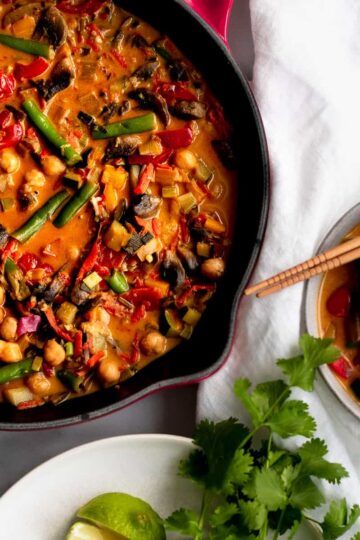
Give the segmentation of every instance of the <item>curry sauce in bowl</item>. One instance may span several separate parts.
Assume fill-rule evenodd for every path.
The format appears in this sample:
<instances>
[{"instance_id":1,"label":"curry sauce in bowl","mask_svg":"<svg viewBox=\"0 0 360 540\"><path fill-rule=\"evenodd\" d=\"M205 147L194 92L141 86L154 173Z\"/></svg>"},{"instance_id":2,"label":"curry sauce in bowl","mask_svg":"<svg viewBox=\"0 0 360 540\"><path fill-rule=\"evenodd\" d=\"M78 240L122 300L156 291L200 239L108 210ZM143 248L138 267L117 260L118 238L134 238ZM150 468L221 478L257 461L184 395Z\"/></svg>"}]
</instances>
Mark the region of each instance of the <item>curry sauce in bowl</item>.
<instances>
[{"instance_id":1,"label":"curry sauce in bowl","mask_svg":"<svg viewBox=\"0 0 360 540\"><path fill-rule=\"evenodd\" d=\"M1 286L0 291L0 399L20 410L63 401L119 384L184 340L189 340L225 270L234 219L235 181L235 160L230 141L232 133L220 106L196 69L168 39L146 23L124 11L110 1L88 1L79 3L63 0L59 2L0 4L0 207Z\"/></svg>"},{"instance_id":2,"label":"curry sauce in bowl","mask_svg":"<svg viewBox=\"0 0 360 540\"><path fill-rule=\"evenodd\" d=\"M360 305L359 301L360 273L359 260L348 264L332 270L307 282L306 287L306 324L310 332L323 338L332 339L341 352L339 359L327 366L321 366L321 372L330 387L347 408L360 418ZM324 240L318 250L320 253L342 242L350 239L360 234L360 206L356 205L340 219Z\"/></svg>"}]
</instances>

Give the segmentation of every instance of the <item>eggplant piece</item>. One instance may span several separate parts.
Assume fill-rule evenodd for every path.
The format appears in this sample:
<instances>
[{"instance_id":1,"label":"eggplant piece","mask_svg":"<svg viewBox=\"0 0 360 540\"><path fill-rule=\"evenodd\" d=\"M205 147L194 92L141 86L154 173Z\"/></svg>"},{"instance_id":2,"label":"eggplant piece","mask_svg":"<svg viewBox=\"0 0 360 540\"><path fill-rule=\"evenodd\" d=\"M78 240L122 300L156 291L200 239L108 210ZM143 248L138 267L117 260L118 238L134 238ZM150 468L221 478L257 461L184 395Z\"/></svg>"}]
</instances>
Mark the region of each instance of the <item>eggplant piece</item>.
<instances>
[{"instance_id":1,"label":"eggplant piece","mask_svg":"<svg viewBox=\"0 0 360 540\"><path fill-rule=\"evenodd\" d=\"M184 246L177 246L177 251L180 257L185 264L189 272L192 273L196 272L199 267L199 260L197 256L188 248Z\"/></svg>"},{"instance_id":2,"label":"eggplant piece","mask_svg":"<svg viewBox=\"0 0 360 540\"><path fill-rule=\"evenodd\" d=\"M89 301L91 300L91 293L81 288L81 284L76 284L78 285L75 285L71 292L71 300L75 305L79 307L84 305Z\"/></svg>"},{"instance_id":3,"label":"eggplant piece","mask_svg":"<svg viewBox=\"0 0 360 540\"><path fill-rule=\"evenodd\" d=\"M129 255L134 255L136 252L143 244L141 237L139 234L133 234L124 249Z\"/></svg>"},{"instance_id":4,"label":"eggplant piece","mask_svg":"<svg viewBox=\"0 0 360 540\"><path fill-rule=\"evenodd\" d=\"M64 18L59 10L56 7L52 6L43 11L34 32L33 39L39 39L44 36L46 37L50 45L51 45L56 49L65 43L68 33L68 28Z\"/></svg>"},{"instance_id":5,"label":"eggplant piece","mask_svg":"<svg viewBox=\"0 0 360 540\"><path fill-rule=\"evenodd\" d=\"M138 137L134 136L127 136L123 137L120 137L110 141L109 142L106 147L105 152L103 159L105 163L113 159L118 159L124 157L130 156L135 152L141 141Z\"/></svg>"},{"instance_id":6,"label":"eggplant piece","mask_svg":"<svg viewBox=\"0 0 360 540\"><path fill-rule=\"evenodd\" d=\"M92 130L93 128L97 127L97 123L94 117L82 111L80 111L77 116L78 119L83 123L90 129Z\"/></svg>"},{"instance_id":7,"label":"eggplant piece","mask_svg":"<svg viewBox=\"0 0 360 540\"><path fill-rule=\"evenodd\" d=\"M138 79L138 80L145 81L149 80L153 76L160 66L160 62L157 60L150 60L133 72L132 76Z\"/></svg>"},{"instance_id":8,"label":"eggplant piece","mask_svg":"<svg viewBox=\"0 0 360 540\"><path fill-rule=\"evenodd\" d=\"M0 249L3 249L6 245L8 241L9 237L9 235L7 231L4 226L0 224Z\"/></svg>"},{"instance_id":9,"label":"eggplant piece","mask_svg":"<svg viewBox=\"0 0 360 540\"><path fill-rule=\"evenodd\" d=\"M139 217L144 219L154 217L158 211L161 203L161 198L151 195L146 194L142 194L137 196L133 198L132 203L132 207L135 215Z\"/></svg>"},{"instance_id":10,"label":"eggplant piece","mask_svg":"<svg viewBox=\"0 0 360 540\"><path fill-rule=\"evenodd\" d=\"M43 298L46 303L51 303L54 301L55 297L61 294L69 283L69 275L66 271L64 266L57 272L52 281L43 294Z\"/></svg>"},{"instance_id":11,"label":"eggplant piece","mask_svg":"<svg viewBox=\"0 0 360 540\"><path fill-rule=\"evenodd\" d=\"M190 101L182 100L177 102L172 108L171 111L174 116L178 118L188 120L192 120L201 119L205 117L206 113L206 105L203 103L195 101Z\"/></svg>"},{"instance_id":12,"label":"eggplant piece","mask_svg":"<svg viewBox=\"0 0 360 540\"><path fill-rule=\"evenodd\" d=\"M169 73L171 80L179 82L179 81L184 82L189 81L189 75L188 71L186 67L181 61L175 60L170 60L168 63L168 67Z\"/></svg>"},{"instance_id":13,"label":"eggplant piece","mask_svg":"<svg viewBox=\"0 0 360 540\"><path fill-rule=\"evenodd\" d=\"M147 41L141 34L137 33L136 33L131 36L130 37L130 42L132 47L137 48L144 48L149 47L149 43Z\"/></svg>"},{"instance_id":14,"label":"eggplant piece","mask_svg":"<svg viewBox=\"0 0 360 540\"><path fill-rule=\"evenodd\" d=\"M121 116L127 113L131 110L131 105L129 101L128 100L124 100L122 104L119 106L118 110L118 114Z\"/></svg>"},{"instance_id":15,"label":"eggplant piece","mask_svg":"<svg viewBox=\"0 0 360 540\"><path fill-rule=\"evenodd\" d=\"M106 105L105 105L102 110L100 114L100 116L106 124L113 116L117 114L118 109L118 105L115 103L110 103Z\"/></svg>"},{"instance_id":16,"label":"eggplant piece","mask_svg":"<svg viewBox=\"0 0 360 540\"><path fill-rule=\"evenodd\" d=\"M61 91L64 90L70 86L75 77L75 69L73 63L69 58L65 58L58 63L53 70L48 80L31 81L43 98L48 101L55 95Z\"/></svg>"},{"instance_id":17,"label":"eggplant piece","mask_svg":"<svg viewBox=\"0 0 360 540\"><path fill-rule=\"evenodd\" d=\"M184 268L179 258L172 252L169 249L166 253L161 265L160 270L161 277L166 281L170 283L170 285L176 288L182 285L186 278L186 273Z\"/></svg>"},{"instance_id":18,"label":"eggplant piece","mask_svg":"<svg viewBox=\"0 0 360 540\"><path fill-rule=\"evenodd\" d=\"M145 88L139 88L130 92L129 92L128 96L138 102L141 109L150 110L156 113L159 117L162 123L166 126L168 126L170 122L170 116L167 104L164 98L160 95L150 91Z\"/></svg>"},{"instance_id":19,"label":"eggplant piece","mask_svg":"<svg viewBox=\"0 0 360 540\"><path fill-rule=\"evenodd\" d=\"M236 160L231 143L227 140L213 140L212 145L218 156L223 164L230 170L234 170L237 164Z\"/></svg>"}]
</instances>

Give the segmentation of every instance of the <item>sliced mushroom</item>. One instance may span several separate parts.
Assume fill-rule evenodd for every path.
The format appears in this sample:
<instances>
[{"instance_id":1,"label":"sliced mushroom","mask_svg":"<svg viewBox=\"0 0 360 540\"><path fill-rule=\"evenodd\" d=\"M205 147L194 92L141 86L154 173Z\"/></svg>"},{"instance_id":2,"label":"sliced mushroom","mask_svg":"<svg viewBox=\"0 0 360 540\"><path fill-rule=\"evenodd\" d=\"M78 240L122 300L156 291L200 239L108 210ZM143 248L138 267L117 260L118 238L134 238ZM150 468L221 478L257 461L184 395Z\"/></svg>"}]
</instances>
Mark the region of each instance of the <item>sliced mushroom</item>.
<instances>
[{"instance_id":1,"label":"sliced mushroom","mask_svg":"<svg viewBox=\"0 0 360 540\"><path fill-rule=\"evenodd\" d=\"M55 297L62 293L65 288L69 283L69 274L62 267L57 273L44 293L43 297L46 303L52 303Z\"/></svg>"},{"instance_id":2,"label":"sliced mushroom","mask_svg":"<svg viewBox=\"0 0 360 540\"><path fill-rule=\"evenodd\" d=\"M150 91L145 88L139 88L130 92L129 92L128 96L132 99L136 100L139 104L140 108L144 109L148 109L154 111L159 117L162 123L166 126L168 126L170 122L170 116L167 104L164 98L160 95Z\"/></svg>"},{"instance_id":3,"label":"sliced mushroom","mask_svg":"<svg viewBox=\"0 0 360 540\"><path fill-rule=\"evenodd\" d=\"M206 114L206 107L204 103L199 102L195 101L190 101L183 100L176 102L171 111L173 115L181 119L190 120L194 120L204 118Z\"/></svg>"},{"instance_id":4,"label":"sliced mushroom","mask_svg":"<svg viewBox=\"0 0 360 540\"><path fill-rule=\"evenodd\" d=\"M145 194L135 196L132 202L134 214L139 217L146 219L155 216L160 206L161 202L161 198L151 195Z\"/></svg>"},{"instance_id":5,"label":"sliced mushroom","mask_svg":"<svg viewBox=\"0 0 360 540\"><path fill-rule=\"evenodd\" d=\"M141 138L134 136L127 136L123 137L119 137L114 140L111 140L106 147L105 152L103 159L104 162L107 162L113 159L117 159L129 156L133 154L141 142Z\"/></svg>"},{"instance_id":6,"label":"sliced mushroom","mask_svg":"<svg viewBox=\"0 0 360 540\"><path fill-rule=\"evenodd\" d=\"M194 272L198 269L199 265L199 261L197 256L188 248L185 246L177 246L177 251L183 261L190 272Z\"/></svg>"},{"instance_id":7,"label":"sliced mushroom","mask_svg":"<svg viewBox=\"0 0 360 540\"><path fill-rule=\"evenodd\" d=\"M52 6L43 11L35 30L34 37L38 39L44 35L47 39L49 44L56 48L65 43L68 33L68 28L64 18L59 10L56 7Z\"/></svg>"},{"instance_id":8,"label":"sliced mushroom","mask_svg":"<svg viewBox=\"0 0 360 540\"><path fill-rule=\"evenodd\" d=\"M16 8L8 12L5 16L3 20L3 27L5 28L10 25L13 24L25 16L36 16L40 14L42 10L42 5L38 2L34 3L29 3L25 5Z\"/></svg>"},{"instance_id":9,"label":"sliced mushroom","mask_svg":"<svg viewBox=\"0 0 360 540\"><path fill-rule=\"evenodd\" d=\"M160 62L157 60L151 60L147 62L133 73L132 76L135 77L139 80L145 81L151 78L155 73L160 66Z\"/></svg>"},{"instance_id":10,"label":"sliced mushroom","mask_svg":"<svg viewBox=\"0 0 360 540\"><path fill-rule=\"evenodd\" d=\"M47 101L49 100L60 91L64 90L70 86L75 77L75 68L73 63L70 58L65 58L58 63L54 68L48 80L33 81L33 83L36 87L41 96Z\"/></svg>"},{"instance_id":11,"label":"sliced mushroom","mask_svg":"<svg viewBox=\"0 0 360 540\"><path fill-rule=\"evenodd\" d=\"M71 293L71 300L75 305L80 306L84 305L87 302L91 300L91 293L82 289L81 289L80 285L75 285Z\"/></svg>"},{"instance_id":12,"label":"sliced mushroom","mask_svg":"<svg viewBox=\"0 0 360 540\"><path fill-rule=\"evenodd\" d=\"M184 282L186 278L186 273L184 268L181 262L177 256L172 252L168 250L166 253L160 269L161 275L164 280L169 282L174 288L181 286Z\"/></svg>"}]
</instances>

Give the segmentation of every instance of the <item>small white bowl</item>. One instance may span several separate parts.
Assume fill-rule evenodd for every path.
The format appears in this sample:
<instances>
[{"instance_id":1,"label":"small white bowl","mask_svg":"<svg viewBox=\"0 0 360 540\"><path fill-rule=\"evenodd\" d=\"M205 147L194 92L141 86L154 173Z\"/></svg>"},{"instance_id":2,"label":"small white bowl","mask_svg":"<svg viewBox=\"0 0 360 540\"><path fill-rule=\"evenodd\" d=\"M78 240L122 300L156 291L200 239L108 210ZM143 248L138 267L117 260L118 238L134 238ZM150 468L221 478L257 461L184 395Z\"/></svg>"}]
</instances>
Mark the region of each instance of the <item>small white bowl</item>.
<instances>
[{"instance_id":1,"label":"small white bowl","mask_svg":"<svg viewBox=\"0 0 360 540\"><path fill-rule=\"evenodd\" d=\"M317 253L320 253L335 246L340 243L347 234L360 223L360 203L353 207L345 214L340 219L333 227L326 236L319 247ZM319 336L318 319L318 297L323 275L323 273L309 280L305 283L305 322L307 330L312 336ZM352 398L350 394L346 391L328 366L324 365L319 368L323 377L331 389L346 408L354 414L360 420L360 406L356 398Z\"/></svg>"}]
</instances>

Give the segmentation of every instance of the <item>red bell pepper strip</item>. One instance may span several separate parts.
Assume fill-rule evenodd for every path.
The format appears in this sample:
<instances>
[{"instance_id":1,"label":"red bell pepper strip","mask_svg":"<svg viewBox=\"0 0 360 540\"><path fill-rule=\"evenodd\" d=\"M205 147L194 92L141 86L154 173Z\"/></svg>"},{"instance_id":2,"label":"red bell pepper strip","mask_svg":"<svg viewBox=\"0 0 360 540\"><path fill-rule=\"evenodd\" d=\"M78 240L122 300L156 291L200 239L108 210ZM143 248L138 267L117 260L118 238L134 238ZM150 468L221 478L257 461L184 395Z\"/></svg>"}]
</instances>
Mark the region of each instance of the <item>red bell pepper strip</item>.
<instances>
[{"instance_id":1,"label":"red bell pepper strip","mask_svg":"<svg viewBox=\"0 0 360 540\"><path fill-rule=\"evenodd\" d=\"M150 164L146 165L143 171L140 176L139 181L137 185L134 190L134 194L137 195L144 194L147 189L148 188L151 181L154 177L154 175L155 171L153 163L148 163Z\"/></svg>"},{"instance_id":2,"label":"red bell pepper strip","mask_svg":"<svg viewBox=\"0 0 360 540\"><path fill-rule=\"evenodd\" d=\"M189 128L179 128L181 129L161 131L156 134L160 139L163 145L168 148L175 149L186 147L192 144L193 140L193 131Z\"/></svg>"},{"instance_id":3,"label":"red bell pepper strip","mask_svg":"<svg viewBox=\"0 0 360 540\"><path fill-rule=\"evenodd\" d=\"M2 129L7 127L10 125L12 117L12 115L8 110L4 109L0 114L0 128Z\"/></svg>"},{"instance_id":4,"label":"red bell pepper strip","mask_svg":"<svg viewBox=\"0 0 360 540\"><path fill-rule=\"evenodd\" d=\"M329 367L340 377L344 379L348 379L349 378L350 366L348 362L344 357L340 357L340 358L336 360L336 361L329 364Z\"/></svg>"},{"instance_id":5,"label":"red bell pepper strip","mask_svg":"<svg viewBox=\"0 0 360 540\"><path fill-rule=\"evenodd\" d=\"M44 405L45 401L44 400L32 399L34 400L30 400L23 402L19 403L16 408L19 410L24 410Z\"/></svg>"},{"instance_id":6,"label":"red bell pepper strip","mask_svg":"<svg viewBox=\"0 0 360 540\"><path fill-rule=\"evenodd\" d=\"M45 315L47 319L49 324L56 334L63 339L67 341L74 342L74 339L72 335L70 335L67 331L60 327L56 320L55 315L51 307L48 307L45 311Z\"/></svg>"},{"instance_id":7,"label":"red bell pepper strip","mask_svg":"<svg viewBox=\"0 0 360 540\"><path fill-rule=\"evenodd\" d=\"M94 14L97 11L105 4L105 0L86 0L80 4L74 5L71 0L62 0L57 4L57 8L61 11L65 13L79 15L85 14L90 15Z\"/></svg>"},{"instance_id":8,"label":"red bell pepper strip","mask_svg":"<svg viewBox=\"0 0 360 540\"><path fill-rule=\"evenodd\" d=\"M328 299L326 305L327 311L332 315L339 318L343 318L346 317L349 311L350 307L351 296L349 288L346 286L341 286L332 293Z\"/></svg>"},{"instance_id":9,"label":"red bell pepper strip","mask_svg":"<svg viewBox=\"0 0 360 540\"><path fill-rule=\"evenodd\" d=\"M6 148L15 146L22 139L23 135L23 130L22 125L18 122L17 122L1 130L0 137L0 150Z\"/></svg>"},{"instance_id":10,"label":"red bell pepper strip","mask_svg":"<svg viewBox=\"0 0 360 540\"><path fill-rule=\"evenodd\" d=\"M116 50L114 49L113 48L110 52L112 56L113 56L120 66L127 70L128 66L128 65L126 60L124 56Z\"/></svg>"},{"instance_id":11,"label":"red bell pepper strip","mask_svg":"<svg viewBox=\"0 0 360 540\"><path fill-rule=\"evenodd\" d=\"M149 287L142 287L138 288L134 288L127 292L122 294L121 297L135 305L143 304L146 302L148 306L148 311L152 311L157 309L159 307L160 301L163 297L163 294L157 289Z\"/></svg>"},{"instance_id":12,"label":"red bell pepper strip","mask_svg":"<svg viewBox=\"0 0 360 540\"><path fill-rule=\"evenodd\" d=\"M83 349L83 335L82 331L78 331L75 335L74 342L74 357L76 358L80 356L81 356Z\"/></svg>"},{"instance_id":13,"label":"red bell pepper strip","mask_svg":"<svg viewBox=\"0 0 360 540\"><path fill-rule=\"evenodd\" d=\"M162 164L166 162L173 154L173 150L166 149L162 154L156 156L154 155L132 155L128 157L128 161L129 165L145 165L151 163L154 165Z\"/></svg>"},{"instance_id":14,"label":"red bell pepper strip","mask_svg":"<svg viewBox=\"0 0 360 540\"><path fill-rule=\"evenodd\" d=\"M89 23L86 28L89 32L98 36L102 38L103 38L103 34L99 27L95 25L97 24L91 23Z\"/></svg>"},{"instance_id":15,"label":"red bell pepper strip","mask_svg":"<svg viewBox=\"0 0 360 540\"><path fill-rule=\"evenodd\" d=\"M88 255L80 269L78 275L76 279L76 283L80 283L89 272L91 271L95 264L98 258L99 254L99 251L98 238L94 243Z\"/></svg>"},{"instance_id":16,"label":"red bell pepper strip","mask_svg":"<svg viewBox=\"0 0 360 540\"><path fill-rule=\"evenodd\" d=\"M187 86L185 83L177 82L170 83L166 82L159 82L157 86L157 92L163 96L167 102L172 102L176 100L197 101L197 96L187 88Z\"/></svg>"},{"instance_id":17,"label":"red bell pepper strip","mask_svg":"<svg viewBox=\"0 0 360 540\"><path fill-rule=\"evenodd\" d=\"M106 354L102 351L99 351L92 355L86 364L89 369L94 368L97 364L105 355Z\"/></svg>"},{"instance_id":18,"label":"red bell pepper strip","mask_svg":"<svg viewBox=\"0 0 360 540\"><path fill-rule=\"evenodd\" d=\"M16 79L20 81L23 79L31 79L41 75L48 69L49 63L45 59L41 57L37 57L34 61L27 65L19 63L15 63L14 74Z\"/></svg>"},{"instance_id":19,"label":"red bell pepper strip","mask_svg":"<svg viewBox=\"0 0 360 540\"><path fill-rule=\"evenodd\" d=\"M16 81L13 75L14 74L5 74L4 72L0 71L0 101L3 101L7 99L12 96L15 90L16 86Z\"/></svg>"}]
</instances>

